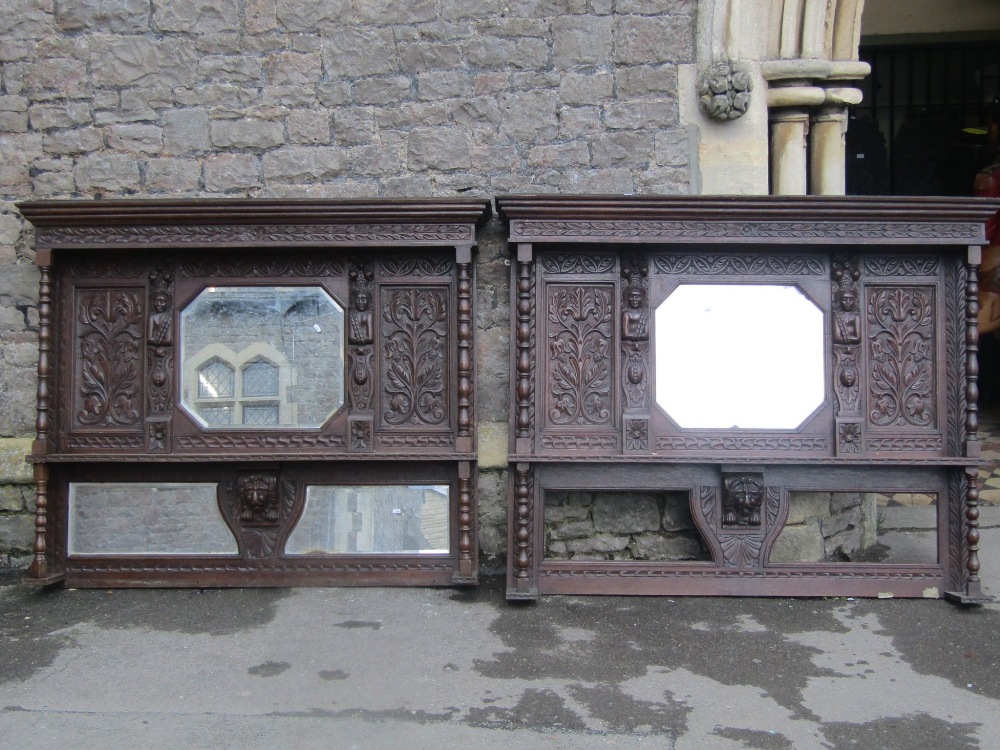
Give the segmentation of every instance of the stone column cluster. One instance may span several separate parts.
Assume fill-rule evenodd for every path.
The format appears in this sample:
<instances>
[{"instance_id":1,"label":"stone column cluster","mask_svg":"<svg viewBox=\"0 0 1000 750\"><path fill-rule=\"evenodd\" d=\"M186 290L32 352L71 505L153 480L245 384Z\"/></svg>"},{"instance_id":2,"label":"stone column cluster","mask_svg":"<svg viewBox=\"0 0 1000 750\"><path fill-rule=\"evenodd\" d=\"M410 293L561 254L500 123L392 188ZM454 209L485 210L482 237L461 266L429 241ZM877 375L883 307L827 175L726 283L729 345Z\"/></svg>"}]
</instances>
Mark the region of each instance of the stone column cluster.
<instances>
[{"instance_id":1,"label":"stone column cluster","mask_svg":"<svg viewBox=\"0 0 1000 750\"><path fill-rule=\"evenodd\" d=\"M871 66L858 61L831 61L816 59L788 59L761 62L761 73L769 85L767 96L770 125L770 147L771 193L782 195L843 195L845 191L845 139L848 107L861 103L862 93L850 84L868 75Z\"/></svg>"}]
</instances>

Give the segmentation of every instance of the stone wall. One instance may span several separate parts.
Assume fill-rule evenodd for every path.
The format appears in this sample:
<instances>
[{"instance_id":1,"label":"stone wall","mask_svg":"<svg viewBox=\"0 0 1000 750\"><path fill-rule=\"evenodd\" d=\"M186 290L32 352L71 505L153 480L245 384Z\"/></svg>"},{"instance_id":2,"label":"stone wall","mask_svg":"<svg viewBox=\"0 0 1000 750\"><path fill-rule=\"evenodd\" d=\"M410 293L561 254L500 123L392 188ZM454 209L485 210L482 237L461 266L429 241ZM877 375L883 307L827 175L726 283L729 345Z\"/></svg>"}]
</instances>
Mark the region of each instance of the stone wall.
<instances>
[{"instance_id":1,"label":"stone wall","mask_svg":"<svg viewBox=\"0 0 1000 750\"><path fill-rule=\"evenodd\" d=\"M33 433L37 275L32 263L31 233L12 203L30 198L167 197L366 197L540 192L683 193L689 191L689 133L678 120L677 66L693 64L696 0L119 0L3 0L0 11L0 439L25 437ZM504 554L509 272L500 227L494 221L481 238L477 269L482 548L487 558ZM5 497L2 521L21 525L0 539L0 548L24 550L30 545L30 518ZM24 453L27 445L6 441L9 450Z\"/></svg>"}]
</instances>

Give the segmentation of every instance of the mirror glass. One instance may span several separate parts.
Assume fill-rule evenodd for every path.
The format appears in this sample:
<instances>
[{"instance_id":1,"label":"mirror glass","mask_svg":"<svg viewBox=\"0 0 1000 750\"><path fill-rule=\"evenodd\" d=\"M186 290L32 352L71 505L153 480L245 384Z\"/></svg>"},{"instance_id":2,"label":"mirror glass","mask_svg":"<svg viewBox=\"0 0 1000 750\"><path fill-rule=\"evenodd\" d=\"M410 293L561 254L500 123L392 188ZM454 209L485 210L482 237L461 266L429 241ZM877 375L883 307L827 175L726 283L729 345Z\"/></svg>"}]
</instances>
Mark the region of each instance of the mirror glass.
<instances>
[{"instance_id":1,"label":"mirror glass","mask_svg":"<svg viewBox=\"0 0 1000 750\"><path fill-rule=\"evenodd\" d=\"M207 287L181 312L182 404L205 428L320 427L344 402L344 310L321 287Z\"/></svg>"},{"instance_id":2,"label":"mirror glass","mask_svg":"<svg viewBox=\"0 0 1000 750\"><path fill-rule=\"evenodd\" d=\"M790 429L799 426L825 399L823 312L794 285L746 285L684 284L677 287L655 310L656 401L681 428L727 428Z\"/></svg>"},{"instance_id":3,"label":"mirror glass","mask_svg":"<svg viewBox=\"0 0 1000 750\"><path fill-rule=\"evenodd\" d=\"M809 562L872 563L936 563L938 559L938 497L936 493L791 492L789 498L789 513L787 521L770 552L769 561L778 563Z\"/></svg>"},{"instance_id":4,"label":"mirror glass","mask_svg":"<svg viewBox=\"0 0 1000 750\"><path fill-rule=\"evenodd\" d=\"M68 551L71 555L237 555L239 551L236 541L222 517L217 504L217 485L213 483L71 483L69 487L68 516Z\"/></svg>"},{"instance_id":5,"label":"mirror glass","mask_svg":"<svg viewBox=\"0 0 1000 750\"><path fill-rule=\"evenodd\" d=\"M449 522L450 516L449 489L448 485L394 485L338 486L312 485L307 487L305 507L300 519L286 542L285 553L291 555L310 555L340 553L411 554L445 554L449 552Z\"/></svg>"}]
</instances>

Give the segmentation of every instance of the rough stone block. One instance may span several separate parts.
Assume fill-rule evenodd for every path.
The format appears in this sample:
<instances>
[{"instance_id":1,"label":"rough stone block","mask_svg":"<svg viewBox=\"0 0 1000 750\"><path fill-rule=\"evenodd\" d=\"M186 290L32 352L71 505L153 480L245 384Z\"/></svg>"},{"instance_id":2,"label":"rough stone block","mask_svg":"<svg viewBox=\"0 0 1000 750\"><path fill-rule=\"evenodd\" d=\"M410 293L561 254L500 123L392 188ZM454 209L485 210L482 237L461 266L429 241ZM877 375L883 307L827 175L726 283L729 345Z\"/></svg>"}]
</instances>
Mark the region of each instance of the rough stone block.
<instances>
[{"instance_id":1,"label":"rough stone block","mask_svg":"<svg viewBox=\"0 0 1000 750\"><path fill-rule=\"evenodd\" d=\"M582 141L562 143L547 145L541 145L533 147L527 153L528 166L545 168L583 166L589 163L590 157L590 151L586 143Z\"/></svg>"},{"instance_id":2,"label":"rough stone block","mask_svg":"<svg viewBox=\"0 0 1000 750\"><path fill-rule=\"evenodd\" d=\"M633 540L633 551L635 559L663 561L690 560L699 558L702 553L701 543L698 539L683 535L641 534L635 536Z\"/></svg>"},{"instance_id":3,"label":"rough stone block","mask_svg":"<svg viewBox=\"0 0 1000 750\"><path fill-rule=\"evenodd\" d=\"M830 492L793 492L791 496L787 525L801 524L809 520L816 520L830 517Z\"/></svg>"},{"instance_id":4,"label":"rough stone block","mask_svg":"<svg viewBox=\"0 0 1000 750\"><path fill-rule=\"evenodd\" d=\"M560 70L569 70L581 67L595 67L607 64L611 53L612 35L612 23L610 17L581 16L560 16L552 20L553 50L553 65Z\"/></svg>"},{"instance_id":5,"label":"rough stone block","mask_svg":"<svg viewBox=\"0 0 1000 750\"><path fill-rule=\"evenodd\" d=\"M32 438L0 438L0 485L14 485L29 484L33 481L31 465L25 462L25 457L31 453Z\"/></svg>"},{"instance_id":6,"label":"rough stone block","mask_svg":"<svg viewBox=\"0 0 1000 750\"><path fill-rule=\"evenodd\" d=\"M51 34L52 30L52 3L48 0L41 2L37 0L4 0L0 5L0 36L9 37L13 39L31 39L38 38Z\"/></svg>"},{"instance_id":7,"label":"rough stone block","mask_svg":"<svg viewBox=\"0 0 1000 750\"><path fill-rule=\"evenodd\" d=\"M331 114L324 110L301 110L290 113L286 121L286 125L289 142L295 144L312 144L321 145L330 143L331 135Z\"/></svg>"},{"instance_id":8,"label":"rough stone block","mask_svg":"<svg viewBox=\"0 0 1000 750\"><path fill-rule=\"evenodd\" d=\"M415 128L410 134L407 147L407 154L409 169L416 171L427 169L442 170L467 169L471 166L471 146L468 135L465 131L455 128Z\"/></svg>"},{"instance_id":9,"label":"rough stone block","mask_svg":"<svg viewBox=\"0 0 1000 750\"><path fill-rule=\"evenodd\" d=\"M692 530L696 528L694 521L691 515L689 499L686 494L671 494L665 496L661 525L661 528L666 531L675 532Z\"/></svg>"},{"instance_id":10,"label":"rough stone block","mask_svg":"<svg viewBox=\"0 0 1000 750\"><path fill-rule=\"evenodd\" d=\"M655 155L657 164L665 166L684 166L690 163L690 142L688 130L680 128L660 131L655 134Z\"/></svg>"},{"instance_id":11,"label":"rough stone block","mask_svg":"<svg viewBox=\"0 0 1000 750\"><path fill-rule=\"evenodd\" d=\"M859 527L862 517L860 506L840 512L826 519L820 521L821 526L824 537L828 539L847 529Z\"/></svg>"},{"instance_id":12,"label":"rough stone block","mask_svg":"<svg viewBox=\"0 0 1000 750\"><path fill-rule=\"evenodd\" d=\"M392 30L387 28L369 28L348 27L339 29L335 35L324 39L323 52L324 67L328 76L332 78L387 74L398 70Z\"/></svg>"},{"instance_id":13,"label":"rough stone block","mask_svg":"<svg viewBox=\"0 0 1000 750\"><path fill-rule=\"evenodd\" d=\"M576 521L547 525L548 534L550 539L555 540L586 539L594 534L594 525L592 521L585 519Z\"/></svg>"},{"instance_id":14,"label":"rough stone block","mask_svg":"<svg viewBox=\"0 0 1000 750\"><path fill-rule=\"evenodd\" d=\"M321 83L316 87L316 91L319 103L328 107L337 107L351 102L352 89L350 84L345 81L326 81Z\"/></svg>"},{"instance_id":15,"label":"rough stone block","mask_svg":"<svg viewBox=\"0 0 1000 750\"><path fill-rule=\"evenodd\" d=\"M33 168L32 183L32 189L34 197L53 197L59 195L65 195L76 191L75 176L72 171L71 163L64 171L57 170L40 172Z\"/></svg>"},{"instance_id":16,"label":"rough stone block","mask_svg":"<svg viewBox=\"0 0 1000 750\"><path fill-rule=\"evenodd\" d=\"M276 8L276 20L289 31L312 31L316 29L326 29L344 23L351 13L351 0L278 0Z\"/></svg>"},{"instance_id":17,"label":"rough stone block","mask_svg":"<svg viewBox=\"0 0 1000 750\"><path fill-rule=\"evenodd\" d=\"M199 79L217 79L227 81L257 82L261 79L262 71L262 64L258 58L242 55L210 55L201 58L198 63L198 71Z\"/></svg>"},{"instance_id":18,"label":"rough stone block","mask_svg":"<svg viewBox=\"0 0 1000 750\"><path fill-rule=\"evenodd\" d=\"M18 551L25 552L32 549L34 540L34 516L27 513L12 514L8 513L0 513L0 549L7 553Z\"/></svg>"},{"instance_id":19,"label":"rough stone block","mask_svg":"<svg viewBox=\"0 0 1000 750\"><path fill-rule=\"evenodd\" d=\"M32 98L47 98L39 96L39 90L52 90L54 98L78 98L86 95L89 81L85 62L67 58L52 58L35 61L25 69L23 81L24 87L32 91ZM8 94L12 92L8 82Z\"/></svg>"},{"instance_id":20,"label":"rough stone block","mask_svg":"<svg viewBox=\"0 0 1000 750\"><path fill-rule=\"evenodd\" d=\"M201 175L201 165L199 161L191 159L150 159L147 163L145 174L145 184L148 189L172 193L197 191L199 187Z\"/></svg>"},{"instance_id":21,"label":"rough stone block","mask_svg":"<svg viewBox=\"0 0 1000 750\"><path fill-rule=\"evenodd\" d=\"M209 128L209 116L207 110L200 108L172 109L163 113L163 153L167 154L178 155L207 151L211 148Z\"/></svg>"},{"instance_id":22,"label":"rough stone block","mask_svg":"<svg viewBox=\"0 0 1000 750\"><path fill-rule=\"evenodd\" d=\"M263 155L264 178L269 181L290 182L308 182L338 176L340 163L339 150L331 147L284 147Z\"/></svg>"},{"instance_id":23,"label":"rough stone block","mask_svg":"<svg viewBox=\"0 0 1000 750\"><path fill-rule=\"evenodd\" d=\"M655 193L667 195L685 195L690 194L690 174L688 168L684 167L665 167L649 168L637 174L635 181L635 190L640 193Z\"/></svg>"},{"instance_id":24,"label":"rough stone block","mask_svg":"<svg viewBox=\"0 0 1000 750\"><path fill-rule=\"evenodd\" d=\"M462 66L462 48L457 44L420 41L398 43L398 51L401 69L411 73L419 73L428 71L453 69Z\"/></svg>"},{"instance_id":25,"label":"rough stone block","mask_svg":"<svg viewBox=\"0 0 1000 750\"><path fill-rule=\"evenodd\" d=\"M104 142L102 130L92 127L85 127L76 129L44 133L42 144L45 154L73 155L92 152L103 148Z\"/></svg>"},{"instance_id":26,"label":"rough stone block","mask_svg":"<svg viewBox=\"0 0 1000 750\"><path fill-rule=\"evenodd\" d=\"M153 84L172 86L187 86L195 79L197 66L197 52L191 45L176 38L157 39L146 36L97 36L93 39L91 55L92 82L95 87L116 87Z\"/></svg>"},{"instance_id":27,"label":"rough stone block","mask_svg":"<svg viewBox=\"0 0 1000 750\"><path fill-rule=\"evenodd\" d=\"M270 82L274 84L311 84L319 81L322 74L322 58L319 52L310 53L280 52L269 59L266 68Z\"/></svg>"},{"instance_id":28,"label":"rough stone block","mask_svg":"<svg viewBox=\"0 0 1000 750\"><path fill-rule=\"evenodd\" d=\"M474 90L474 79L470 74L462 72L434 72L419 75L417 81L417 90L418 98L422 100L433 100L454 98L459 97L463 98L472 97Z\"/></svg>"},{"instance_id":29,"label":"rough stone block","mask_svg":"<svg viewBox=\"0 0 1000 750\"><path fill-rule=\"evenodd\" d=\"M514 92L501 97L499 101L502 121L500 131L501 137L522 143L534 143L553 140L557 132L557 119L555 115L558 103L558 92L532 91L530 92Z\"/></svg>"},{"instance_id":30,"label":"rough stone block","mask_svg":"<svg viewBox=\"0 0 1000 750\"><path fill-rule=\"evenodd\" d=\"M355 103L363 105L394 105L405 100L412 98L412 86L411 81L408 77L400 76L389 77L367 78L355 83L353 90L353 98Z\"/></svg>"},{"instance_id":31,"label":"rough stone block","mask_svg":"<svg viewBox=\"0 0 1000 750\"><path fill-rule=\"evenodd\" d=\"M692 14L697 11L697 0L617 0L616 9L618 13L643 15Z\"/></svg>"},{"instance_id":32,"label":"rough stone block","mask_svg":"<svg viewBox=\"0 0 1000 750\"><path fill-rule=\"evenodd\" d=\"M20 237L22 229L22 221L17 214L11 213L0 213L0 244L6 244L13 245Z\"/></svg>"},{"instance_id":33,"label":"rough stone block","mask_svg":"<svg viewBox=\"0 0 1000 750\"><path fill-rule=\"evenodd\" d=\"M549 51L547 42L543 39L526 37L518 38L501 38L488 36L472 39L465 47L466 56L470 65L478 69L489 69L508 70L512 68L526 70L540 70L548 67Z\"/></svg>"},{"instance_id":34,"label":"rough stone block","mask_svg":"<svg viewBox=\"0 0 1000 750\"><path fill-rule=\"evenodd\" d=\"M367 0L356 5L357 18L361 21L374 24L401 24L405 25L436 20L438 16L437 0L408 0L404 3L397 0Z\"/></svg>"},{"instance_id":35,"label":"rough stone block","mask_svg":"<svg viewBox=\"0 0 1000 750\"><path fill-rule=\"evenodd\" d=\"M244 190L259 186L261 181L260 170L260 163L258 157L247 154L222 154L206 158L204 165L204 173L205 189L210 192L227 192L235 190Z\"/></svg>"},{"instance_id":36,"label":"rough stone block","mask_svg":"<svg viewBox=\"0 0 1000 750\"><path fill-rule=\"evenodd\" d=\"M75 31L125 33L141 33L148 30L150 10L150 3L146 0L119 0L109 3L104 0L72 0L72 2L60 2L55 5L55 26L62 31Z\"/></svg>"},{"instance_id":37,"label":"rough stone block","mask_svg":"<svg viewBox=\"0 0 1000 750\"><path fill-rule=\"evenodd\" d=\"M148 154L158 154L162 149L163 135L160 127L148 124L121 124L109 126L107 142L109 147L118 151L135 152L140 152Z\"/></svg>"},{"instance_id":38,"label":"rough stone block","mask_svg":"<svg viewBox=\"0 0 1000 750\"><path fill-rule=\"evenodd\" d=\"M600 493L595 496L593 514L596 531L618 534L625 534L659 530L661 523L661 515L658 499L655 495L624 493Z\"/></svg>"},{"instance_id":39,"label":"rough stone block","mask_svg":"<svg viewBox=\"0 0 1000 750\"><path fill-rule=\"evenodd\" d=\"M861 529L858 527L852 527L841 530L831 536L825 536L824 541L824 550L827 557L835 560L843 555L849 555L863 549Z\"/></svg>"},{"instance_id":40,"label":"rough stone block","mask_svg":"<svg viewBox=\"0 0 1000 750\"><path fill-rule=\"evenodd\" d=\"M670 64L662 65L645 65L621 67L616 70L614 76L617 96L622 99L646 96L659 96L668 95L673 96L677 91L677 70L676 65Z\"/></svg>"},{"instance_id":41,"label":"rough stone block","mask_svg":"<svg viewBox=\"0 0 1000 750\"><path fill-rule=\"evenodd\" d=\"M602 533L584 539L566 540L566 549L570 554L583 556L597 554L604 555L608 553L621 552L627 549L630 541L629 536L624 536Z\"/></svg>"},{"instance_id":42,"label":"rough stone block","mask_svg":"<svg viewBox=\"0 0 1000 750\"><path fill-rule=\"evenodd\" d=\"M371 109L342 108L334 112L333 119L333 129L336 142L342 145L362 145L371 143L375 136L377 129L373 114Z\"/></svg>"},{"instance_id":43,"label":"rough stone block","mask_svg":"<svg viewBox=\"0 0 1000 750\"><path fill-rule=\"evenodd\" d=\"M248 34L263 34L278 29L278 23L276 15L278 0L245 0L245 29ZM329 2L322 5L330 5Z\"/></svg>"},{"instance_id":44,"label":"rough stone block","mask_svg":"<svg viewBox=\"0 0 1000 750\"><path fill-rule=\"evenodd\" d=\"M600 109L595 106L570 107L562 106L559 109L559 137L568 138L590 135L605 131L604 127L600 120Z\"/></svg>"},{"instance_id":45,"label":"rough stone block","mask_svg":"<svg viewBox=\"0 0 1000 750\"><path fill-rule=\"evenodd\" d=\"M857 507L862 504L862 497L861 493L840 492L831 493L830 509L832 514L837 514L849 509Z\"/></svg>"},{"instance_id":46,"label":"rough stone block","mask_svg":"<svg viewBox=\"0 0 1000 750\"><path fill-rule=\"evenodd\" d=\"M651 133L625 131L598 136L591 142L591 164L595 167L639 166L648 165L653 159L653 137Z\"/></svg>"},{"instance_id":47,"label":"rough stone block","mask_svg":"<svg viewBox=\"0 0 1000 750\"><path fill-rule=\"evenodd\" d=\"M91 122L90 107L86 102L70 101L57 104L33 104L29 112L31 119L31 126L33 130L48 130L52 128L71 128Z\"/></svg>"},{"instance_id":48,"label":"rough stone block","mask_svg":"<svg viewBox=\"0 0 1000 750\"><path fill-rule=\"evenodd\" d=\"M769 558L771 562L817 562L823 560L825 553L823 540L818 521L803 525L785 526L772 547Z\"/></svg>"},{"instance_id":49,"label":"rough stone block","mask_svg":"<svg viewBox=\"0 0 1000 750\"><path fill-rule=\"evenodd\" d=\"M643 100L612 102L605 105L603 121L608 129L660 129L677 125L678 118L678 109L676 101L667 99Z\"/></svg>"},{"instance_id":50,"label":"rough stone block","mask_svg":"<svg viewBox=\"0 0 1000 750\"><path fill-rule=\"evenodd\" d=\"M627 65L637 65L661 62L690 62L694 56L694 26L692 17L685 15L669 15L660 17L626 16L619 15L615 21L613 34L614 42L613 58L615 63Z\"/></svg>"},{"instance_id":51,"label":"rough stone block","mask_svg":"<svg viewBox=\"0 0 1000 750\"><path fill-rule=\"evenodd\" d=\"M583 495L587 501L578 503L570 502L554 505L549 502L549 498L546 499L545 510L545 521L547 525L552 524L556 525L564 523L586 521L590 526L590 533L593 533L593 524L590 518L591 510L589 493L567 493L571 495Z\"/></svg>"},{"instance_id":52,"label":"rough stone block","mask_svg":"<svg viewBox=\"0 0 1000 750\"><path fill-rule=\"evenodd\" d=\"M28 491L27 487L23 485L0 485L0 511L17 512L21 512L25 510L27 506L27 502L26 495Z\"/></svg>"},{"instance_id":53,"label":"rough stone block","mask_svg":"<svg viewBox=\"0 0 1000 750\"><path fill-rule=\"evenodd\" d=\"M159 31L178 32L190 32L202 34L228 31L238 28L240 24L239 0L159 0L154 6L154 25Z\"/></svg>"},{"instance_id":54,"label":"rough stone block","mask_svg":"<svg viewBox=\"0 0 1000 750\"><path fill-rule=\"evenodd\" d=\"M139 166L134 156L125 154L93 154L79 159L75 169L75 180L81 191L104 191L115 193L139 190L141 179Z\"/></svg>"},{"instance_id":55,"label":"rough stone block","mask_svg":"<svg viewBox=\"0 0 1000 750\"><path fill-rule=\"evenodd\" d=\"M28 116L26 112L18 112L0 111L0 132L23 133L28 131Z\"/></svg>"},{"instance_id":56,"label":"rough stone block","mask_svg":"<svg viewBox=\"0 0 1000 750\"><path fill-rule=\"evenodd\" d=\"M607 73L599 72L591 74L578 74L570 73L563 76L559 88L560 101L565 104L601 104L612 97L614 81L613 75Z\"/></svg>"},{"instance_id":57,"label":"rough stone block","mask_svg":"<svg viewBox=\"0 0 1000 750\"><path fill-rule=\"evenodd\" d=\"M282 124L277 122L272 122L255 119L242 119L240 120L219 120L211 122L211 143L215 146L221 148L249 148L266 149L281 145L284 141L284 136Z\"/></svg>"}]
</instances>

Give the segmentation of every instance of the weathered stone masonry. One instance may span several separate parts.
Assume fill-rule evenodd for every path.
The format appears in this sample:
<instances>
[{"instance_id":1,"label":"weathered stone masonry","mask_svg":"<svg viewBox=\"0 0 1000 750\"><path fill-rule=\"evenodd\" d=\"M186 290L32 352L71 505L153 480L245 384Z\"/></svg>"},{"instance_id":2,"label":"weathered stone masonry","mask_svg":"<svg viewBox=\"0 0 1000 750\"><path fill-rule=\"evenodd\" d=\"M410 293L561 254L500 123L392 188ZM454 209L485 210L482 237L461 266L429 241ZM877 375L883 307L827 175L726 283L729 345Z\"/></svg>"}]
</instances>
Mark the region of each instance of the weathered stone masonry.
<instances>
[{"instance_id":1,"label":"weathered stone masonry","mask_svg":"<svg viewBox=\"0 0 1000 750\"><path fill-rule=\"evenodd\" d=\"M32 259L30 231L12 204L30 198L161 196L329 197L491 195L510 192L661 193L689 192L689 132L678 123L677 66L694 63L696 0L120 0L4 0L0 5L0 401L0 551L18 556L31 546L30 472L21 463L33 433L37 344L37 275ZM485 558L504 554L509 272L499 225L491 224L480 238L477 264L481 541Z\"/></svg>"}]
</instances>

